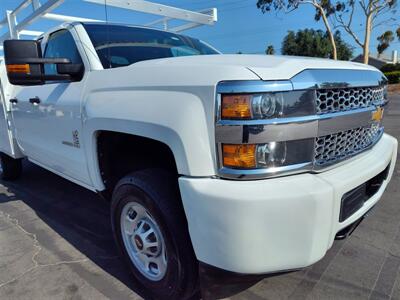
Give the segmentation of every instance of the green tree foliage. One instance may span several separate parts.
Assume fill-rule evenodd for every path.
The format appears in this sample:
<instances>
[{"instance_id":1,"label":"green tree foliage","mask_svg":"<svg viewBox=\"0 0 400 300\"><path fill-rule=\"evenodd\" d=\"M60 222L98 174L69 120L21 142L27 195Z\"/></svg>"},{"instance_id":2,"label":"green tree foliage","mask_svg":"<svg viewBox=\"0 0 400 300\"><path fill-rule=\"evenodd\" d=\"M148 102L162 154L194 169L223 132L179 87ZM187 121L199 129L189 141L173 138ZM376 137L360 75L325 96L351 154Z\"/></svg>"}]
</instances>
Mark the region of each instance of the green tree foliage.
<instances>
[{"instance_id":1,"label":"green tree foliage","mask_svg":"<svg viewBox=\"0 0 400 300\"><path fill-rule=\"evenodd\" d=\"M266 48L265 53L268 55L273 55L275 54L275 50L273 46L274 45L270 45Z\"/></svg>"},{"instance_id":2,"label":"green tree foliage","mask_svg":"<svg viewBox=\"0 0 400 300\"><path fill-rule=\"evenodd\" d=\"M305 29L297 32L289 31L282 43L282 54L286 55L307 56L313 57L332 58L332 46L329 39L328 34L321 30ZM338 30L334 35L335 37L337 48L338 59L343 60L348 60L352 57L353 49L343 41Z\"/></svg>"},{"instance_id":3,"label":"green tree foliage","mask_svg":"<svg viewBox=\"0 0 400 300\"><path fill-rule=\"evenodd\" d=\"M334 38L334 34L329 23L335 24L334 28L341 28L353 39L356 45L362 48L363 52L363 62L368 64L371 36L372 32L379 26L399 21L395 14L398 0L361 0L357 1L353 0L257 0L257 6L264 13L273 10L280 10L291 11L296 9L302 4L312 5L315 9L315 15L314 17L316 21L322 20L323 21L332 45L332 52L335 57L336 42ZM356 17L361 18L362 22L355 22ZM400 38L400 27L396 33ZM360 38L360 33L365 38Z\"/></svg>"},{"instance_id":4,"label":"green tree foliage","mask_svg":"<svg viewBox=\"0 0 400 300\"><path fill-rule=\"evenodd\" d=\"M386 73L387 72L392 72L399 71L400 73L400 63L396 63L398 64L385 64L382 68L381 66L381 71Z\"/></svg>"},{"instance_id":5,"label":"green tree foliage","mask_svg":"<svg viewBox=\"0 0 400 300\"><path fill-rule=\"evenodd\" d=\"M376 39L380 42L379 43L377 47L378 54L381 55L386 49L390 47L390 43L394 41L395 37L393 36L396 34L392 31L390 30L385 32L380 36ZM397 38L398 38L400 42L400 26L396 31Z\"/></svg>"},{"instance_id":6,"label":"green tree foliage","mask_svg":"<svg viewBox=\"0 0 400 300\"><path fill-rule=\"evenodd\" d=\"M334 34L329 21L327 17L335 11L335 7L331 4L330 0L257 0L257 7L264 13L268 12L272 10L279 11L283 10L289 12L298 9L302 5L309 5L313 6L316 12L314 17L316 21L322 20L324 24L331 46L332 55L330 56L334 59L338 59L337 51L337 47Z\"/></svg>"},{"instance_id":7,"label":"green tree foliage","mask_svg":"<svg viewBox=\"0 0 400 300\"><path fill-rule=\"evenodd\" d=\"M395 39L394 34L392 31L386 31L381 35L377 37L377 39L379 42L378 47L377 45L378 56L379 56L388 48L389 48L391 42Z\"/></svg>"},{"instance_id":8,"label":"green tree foliage","mask_svg":"<svg viewBox=\"0 0 400 300\"><path fill-rule=\"evenodd\" d=\"M397 19L395 15L396 14L397 0L362 0L358 1L352 0L345 0L342 2L329 2L332 0L325 0L332 9L326 8L328 18L331 14L335 21L336 28L341 28L345 30L358 46L362 48L363 54L363 61L366 65L369 60L369 55L372 32L379 26L393 24ZM378 50L383 51L387 48L385 43L381 43ZM355 22L354 16L360 18L361 22ZM363 34L363 38L359 37Z\"/></svg>"},{"instance_id":9,"label":"green tree foliage","mask_svg":"<svg viewBox=\"0 0 400 300\"><path fill-rule=\"evenodd\" d=\"M400 71L395 71L391 72L386 72L384 73L388 80L389 84L396 84L400 83Z\"/></svg>"}]
</instances>

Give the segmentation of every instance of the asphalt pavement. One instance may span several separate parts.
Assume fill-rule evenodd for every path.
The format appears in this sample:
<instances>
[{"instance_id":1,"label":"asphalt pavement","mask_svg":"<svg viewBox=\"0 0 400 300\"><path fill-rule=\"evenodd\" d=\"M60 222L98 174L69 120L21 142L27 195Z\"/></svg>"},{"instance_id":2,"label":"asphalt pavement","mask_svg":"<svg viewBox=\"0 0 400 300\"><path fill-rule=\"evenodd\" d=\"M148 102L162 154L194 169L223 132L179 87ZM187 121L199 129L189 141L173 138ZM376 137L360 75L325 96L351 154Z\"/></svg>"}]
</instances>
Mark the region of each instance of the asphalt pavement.
<instances>
[{"instance_id":1,"label":"asphalt pavement","mask_svg":"<svg viewBox=\"0 0 400 300\"><path fill-rule=\"evenodd\" d=\"M113 242L109 220L109 206L95 194L30 163L25 163L23 178L13 183L0 181L0 299L142 299L142 293L132 280L124 264L120 259ZM285 275L264 279L254 286L228 299L246 299L250 300L273 299L400 299L400 167L397 163L393 178L382 199L370 215L348 239L336 242L327 254L321 261L306 269ZM400 95L390 95L391 103L386 111L385 122L386 132L400 139Z\"/></svg>"}]
</instances>

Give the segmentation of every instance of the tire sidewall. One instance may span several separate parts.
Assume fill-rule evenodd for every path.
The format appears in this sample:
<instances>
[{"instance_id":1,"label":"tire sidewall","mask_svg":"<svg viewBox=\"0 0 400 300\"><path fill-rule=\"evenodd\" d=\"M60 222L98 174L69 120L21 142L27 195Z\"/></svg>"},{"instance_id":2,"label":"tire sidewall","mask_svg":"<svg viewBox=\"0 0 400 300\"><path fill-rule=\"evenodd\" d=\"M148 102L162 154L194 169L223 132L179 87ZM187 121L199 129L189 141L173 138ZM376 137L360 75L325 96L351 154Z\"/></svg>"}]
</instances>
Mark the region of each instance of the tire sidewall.
<instances>
[{"instance_id":1,"label":"tire sidewall","mask_svg":"<svg viewBox=\"0 0 400 300\"><path fill-rule=\"evenodd\" d=\"M112 211L112 224L114 235L120 250L131 271L135 277L145 289L151 291L152 294L157 294L157 299L163 299L172 298L179 294L180 291L173 287L178 282L182 281L181 267L179 263L177 248L171 235L172 231L167 227L167 223L163 217L159 207L157 205L157 200L160 197L150 191L146 191L131 182L127 182L118 186L113 196ZM166 273L162 279L158 281L152 281L147 278L138 270L131 260L125 246L122 236L120 218L124 206L131 202L137 202L146 208L152 216L159 227L165 243L167 256L167 268Z\"/></svg>"}]
</instances>

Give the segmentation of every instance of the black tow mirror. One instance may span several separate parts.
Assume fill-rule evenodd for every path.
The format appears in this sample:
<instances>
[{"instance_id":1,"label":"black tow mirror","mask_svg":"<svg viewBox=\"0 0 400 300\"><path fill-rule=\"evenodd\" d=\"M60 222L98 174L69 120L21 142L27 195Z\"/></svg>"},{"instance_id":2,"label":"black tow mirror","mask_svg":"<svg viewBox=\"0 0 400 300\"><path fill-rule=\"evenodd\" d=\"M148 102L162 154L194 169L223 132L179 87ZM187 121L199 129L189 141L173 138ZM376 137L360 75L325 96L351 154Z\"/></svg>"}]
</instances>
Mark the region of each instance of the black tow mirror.
<instances>
[{"instance_id":1,"label":"black tow mirror","mask_svg":"<svg viewBox=\"0 0 400 300\"><path fill-rule=\"evenodd\" d=\"M57 64L57 72L58 74L67 75L71 76L71 78L79 80L82 78L84 70L84 68L83 64Z\"/></svg>"},{"instance_id":2,"label":"black tow mirror","mask_svg":"<svg viewBox=\"0 0 400 300\"><path fill-rule=\"evenodd\" d=\"M39 42L30 40L6 40L4 43L4 54L8 78L11 84L18 85L40 85L49 80L57 81L72 80L72 75L67 72L54 75L44 75L44 64L56 64L57 66L66 65L64 66L70 65L74 71L76 70L70 62L70 60L65 58L42 58L41 48ZM83 73L83 65L82 67L81 73Z\"/></svg>"},{"instance_id":3,"label":"black tow mirror","mask_svg":"<svg viewBox=\"0 0 400 300\"><path fill-rule=\"evenodd\" d=\"M42 58L40 45L36 41L24 40L6 40L4 43L4 54L8 77L11 84L20 85L33 85L42 84L43 65L39 64L30 64L24 60L27 58L38 59Z\"/></svg>"}]
</instances>

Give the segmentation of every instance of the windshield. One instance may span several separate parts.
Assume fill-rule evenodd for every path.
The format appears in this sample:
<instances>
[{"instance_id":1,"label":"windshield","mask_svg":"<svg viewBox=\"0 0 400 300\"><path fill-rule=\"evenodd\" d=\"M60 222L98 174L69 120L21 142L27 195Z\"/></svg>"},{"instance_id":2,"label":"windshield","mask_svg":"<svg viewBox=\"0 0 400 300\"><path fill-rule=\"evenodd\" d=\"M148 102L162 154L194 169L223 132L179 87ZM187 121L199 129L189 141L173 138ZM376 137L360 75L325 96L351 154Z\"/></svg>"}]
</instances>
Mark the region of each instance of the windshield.
<instances>
[{"instance_id":1,"label":"windshield","mask_svg":"<svg viewBox=\"0 0 400 300\"><path fill-rule=\"evenodd\" d=\"M115 25L87 24L83 24L92 42L104 68L113 68L125 66L141 61L161 58L185 56L196 55L202 55L221 54L200 40L168 32L144 28Z\"/></svg>"}]
</instances>

